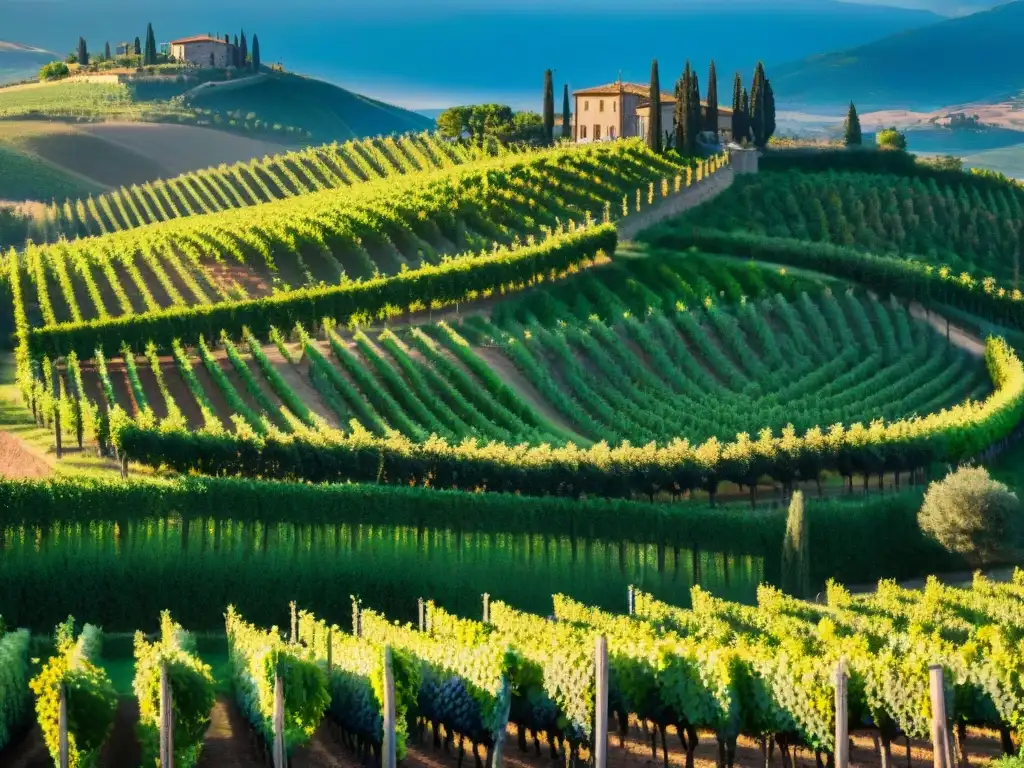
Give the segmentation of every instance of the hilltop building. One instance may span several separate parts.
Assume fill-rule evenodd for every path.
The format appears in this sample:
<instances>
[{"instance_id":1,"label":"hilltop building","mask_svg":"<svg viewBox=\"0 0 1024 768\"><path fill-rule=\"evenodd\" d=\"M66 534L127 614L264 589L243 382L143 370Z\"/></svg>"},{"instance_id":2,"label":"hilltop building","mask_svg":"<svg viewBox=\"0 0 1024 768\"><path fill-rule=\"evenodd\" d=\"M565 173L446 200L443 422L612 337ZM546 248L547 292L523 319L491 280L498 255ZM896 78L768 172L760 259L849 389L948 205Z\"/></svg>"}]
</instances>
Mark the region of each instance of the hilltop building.
<instances>
[{"instance_id":1,"label":"hilltop building","mask_svg":"<svg viewBox=\"0 0 1024 768\"><path fill-rule=\"evenodd\" d=\"M577 143L608 140L625 137L645 137L650 114L650 85L618 81L614 83L575 91L573 95L575 100L573 136ZM674 131L674 95L661 91L662 126L665 131ZM732 110L719 104L718 133L727 137L731 134ZM702 102L702 111L706 109L706 102Z\"/></svg>"},{"instance_id":2,"label":"hilltop building","mask_svg":"<svg viewBox=\"0 0 1024 768\"><path fill-rule=\"evenodd\" d=\"M200 35L175 40L170 43L171 55L175 61L199 67L227 68L233 65L234 57L234 45L227 43L223 40L206 35Z\"/></svg>"}]
</instances>

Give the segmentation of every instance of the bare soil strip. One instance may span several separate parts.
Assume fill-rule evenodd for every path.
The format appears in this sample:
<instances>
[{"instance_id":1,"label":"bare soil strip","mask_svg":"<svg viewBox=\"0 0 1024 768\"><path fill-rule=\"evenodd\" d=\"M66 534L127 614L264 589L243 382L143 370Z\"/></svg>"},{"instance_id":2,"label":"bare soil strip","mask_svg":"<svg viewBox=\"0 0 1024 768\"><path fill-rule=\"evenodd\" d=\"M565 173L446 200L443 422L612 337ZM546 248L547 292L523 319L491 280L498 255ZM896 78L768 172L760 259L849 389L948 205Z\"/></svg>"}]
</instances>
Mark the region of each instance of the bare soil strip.
<instances>
[{"instance_id":1,"label":"bare soil strip","mask_svg":"<svg viewBox=\"0 0 1024 768\"><path fill-rule=\"evenodd\" d=\"M25 444L14 435L3 430L0 434L0 476L15 479L33 479L47 477L53 473L53 468L51 464L28 448Z\"/></svg>"}]
</instances>

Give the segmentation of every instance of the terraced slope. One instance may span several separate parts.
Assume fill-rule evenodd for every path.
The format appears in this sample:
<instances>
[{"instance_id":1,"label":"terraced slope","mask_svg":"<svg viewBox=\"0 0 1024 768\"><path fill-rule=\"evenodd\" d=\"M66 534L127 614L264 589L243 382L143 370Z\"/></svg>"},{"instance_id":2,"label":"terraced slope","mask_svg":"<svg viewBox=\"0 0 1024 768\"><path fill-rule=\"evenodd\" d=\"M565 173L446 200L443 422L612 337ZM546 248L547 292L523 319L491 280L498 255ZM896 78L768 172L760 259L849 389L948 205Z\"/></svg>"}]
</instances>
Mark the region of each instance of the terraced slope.
<instances>
[{"instance_id":1,"label":"terraced slope","mask_svg":"<svg viewBox=\"0 0 1024 768\"><path fill-rule=\"evenodd\" d=\"M489 156L484 150L442 140L435 134L422 133L400 137L377 137L330 144L192 172L176 177L123 187L100 195L55 202L45 208L29 223L25 234L35 243L112 233L169 220L239 208L329 189L338 189L403 174L446 169ZM498 153L514 154L516 150L497 148ZM8 197L21 199L11 192Z\"/></svg>"},{"instance_id":2,"label":"terraced slope","mask_svg":"<svg viewBox=\"0 0 1024 768\"><path fill-rule=\"evenodd\" d=\"M967 400L983 400L993 389L982 359L952 346L925 321L913 318L903 306L802 278L714 257L654 255L591 271L566 283L499 304L491 319L475 314L456 324L429 324L366 332L330 328L320 340L304 335L264 348L250 335L237 345L226 337L163 357L154 350L129 350L102 366L95 362L83 369L85 393L99 396L101 414L118 405L137 417L167 422L170 427L266 433L271 430L362 431L382 436L395 431L418 443L437 435L455 444L466 438L510 444L635 443L732 439L739 433L780 432L791 425L799 434L816 427L925 415Z\"/></svg>"},{"instance_id":3,"label":"terraced slope","mask_svg":"<svg viewBox=\"0 0 1024 768\"><path fill-rule=\"evenodd\" d=\"M958 183L930 179L859 173L786 173L768 172L740 178L729 192L690 213L685 219L700 228L743 232L858 247L877 254L893 253L919 256L959 271L992 275L1000 280L1020 281L1020 251L1024 236L1024 193L1007 185L997 191L977 183L965 173Z\"/></svg>"},{"instance_id":4,"label":"terraced slope","mask_svg":"<svg viewBox=\"0 0 1024 768\"><path fill-rule=\"evenodd\" d=\"M458 255L528 242L576 222L612 216L644 189L665 188L685 170L645 150L638 142L625 142L610 146L550 151L473 161L437 174L425 172L294 196L275 202L175 220L105 236L26 249L21 263L32 284L25 289L29 325L46 327L65 322L79 323L264 296L282 290L343 283L440 262Z\"/></svg>"}]
</instances>

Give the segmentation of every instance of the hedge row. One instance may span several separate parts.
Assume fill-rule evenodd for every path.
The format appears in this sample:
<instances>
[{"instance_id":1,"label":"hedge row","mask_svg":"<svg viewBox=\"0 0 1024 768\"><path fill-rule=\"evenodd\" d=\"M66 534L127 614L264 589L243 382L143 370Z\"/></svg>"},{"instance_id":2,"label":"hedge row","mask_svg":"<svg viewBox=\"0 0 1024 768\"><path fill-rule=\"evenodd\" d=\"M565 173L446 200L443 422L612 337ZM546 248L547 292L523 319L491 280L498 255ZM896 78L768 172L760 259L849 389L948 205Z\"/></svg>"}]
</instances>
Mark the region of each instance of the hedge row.
<instances>
[{"instance_id":1,"label":"hedge row","mask_svg":"<svg viewBox=\"0 0 1024 768\"><path fill-rule=\"evenodd\" d=\"M317 485L200 477L107 479L84 477L56 477L45 482L26 480L0 480L0 528L116 521L121 523L173 519L199 519L306 526L370 525L486 533L526 534L587 540L619 541L765 557L767 577L775 579L786 522L785 508L751 511L745 503L713 508L699 502L665 504L603 499L575 500L353 484ZM915 521L923 491L910 489L899 493L852 498L807 498L808 536L812 581L820 584L832 576L851 583L870 582L882 577L907 578L926 572L959 568L964 564L924 537Z\"/></svg>"},{"instance_id":2,"label":"hedge row","mask_svg":"<svg viewBox=\"0 0 1024 768\"><path fill-rule=\"evenodd\" d=\"M200 337L218 339L223 329L236 336L246 326L262 340L268 340L271 328L293 328L297 322L314 327L326 316L345 323L352 317L382 318L421 308L441 307L471 299L484 292L514 290L576 269L592 261L600 252L612 256L618 240L614 225L604 224L555 236L539 244L425 266L391 276L333 286L305 288L262 298L170 309L145 314L63 324L28 331L28 344L31 357L53 359L74 352L83 360L91 359L97 350L114 356L126 342L132 349L144 349L151 341L161 348L169 348L175 339L194 346Z\"/></svg>"}]
</instances>

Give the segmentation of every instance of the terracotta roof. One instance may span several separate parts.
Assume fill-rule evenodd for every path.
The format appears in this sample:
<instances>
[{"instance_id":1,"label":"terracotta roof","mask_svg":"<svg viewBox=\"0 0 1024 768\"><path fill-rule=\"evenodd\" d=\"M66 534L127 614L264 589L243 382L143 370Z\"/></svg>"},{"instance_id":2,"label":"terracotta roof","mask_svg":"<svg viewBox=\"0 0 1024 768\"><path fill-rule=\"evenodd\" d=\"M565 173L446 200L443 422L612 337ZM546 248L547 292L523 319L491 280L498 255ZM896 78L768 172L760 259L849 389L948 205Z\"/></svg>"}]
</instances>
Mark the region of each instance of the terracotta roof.
<instances>
[{"instance_id":1,"label":"terracotta roof","mask_svg":"<svg viewBox=\"0 0 1024 768\"><path fill-rule=\"evenodd\" d=\"M170 45L177 45L208 42L226 44L224 40L212 37L208 35L198 35L175 40L171 41Z\"/></svg>"},{"instance_id":2,"label":"terracotta roof","mask_svg":"<svg viewBox=\"0 0 1024 768\"><path fill-rule=\"evenodd\" d=\"M620 92L647 98L650 94L650 86L643 84L623 82L616 82L608 84L575 91L573 92L575 96L608 95L618 95ZM668 95L663 93L663 100Z\"/></svg>"}]
</instances>

